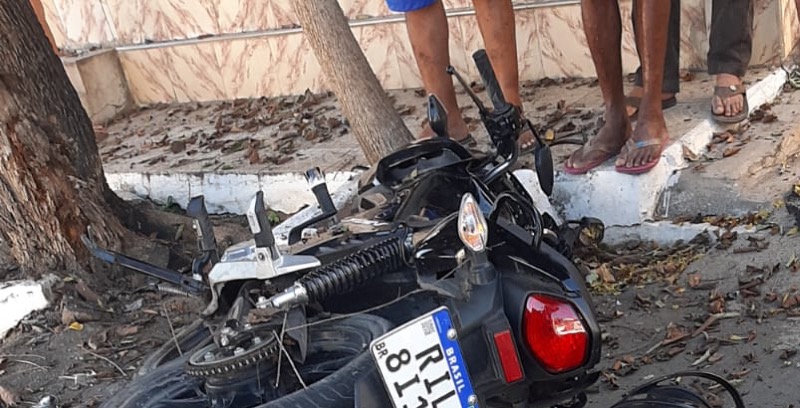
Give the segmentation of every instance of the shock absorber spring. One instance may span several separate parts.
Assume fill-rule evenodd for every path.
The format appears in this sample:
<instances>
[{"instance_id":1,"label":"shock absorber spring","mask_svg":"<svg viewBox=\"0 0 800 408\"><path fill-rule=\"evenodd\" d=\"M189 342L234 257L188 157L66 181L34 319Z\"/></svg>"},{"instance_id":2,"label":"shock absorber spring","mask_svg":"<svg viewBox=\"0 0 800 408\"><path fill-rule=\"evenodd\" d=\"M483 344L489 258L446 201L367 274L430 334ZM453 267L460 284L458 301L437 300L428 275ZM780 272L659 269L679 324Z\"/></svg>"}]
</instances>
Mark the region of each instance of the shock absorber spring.
<instances>
[{"instance_id":1,"label":"shock absorber spring","mask_svg":"<svg viewBox=\"0 0 800 408\"><path fill-rule=\"evenodd\" d=\"M362 249L329 265L323 266L311 272L299 279L297 283L305 288L309 302L319 301L334 295L345 294L372 279L397 270L405 264L405 244L403 236L393 235L393 236Z\"/></svg>"},{"instance_id":2,"label":"shock absorber spring","mask_svg":"<svg viewBox=\"0 0 800 408\"><path fill-rule=\"evenodd\" d=\"M407 235L404 230L392 235L328 265L320 267L298 279L293 286L269 299L268 304L276 308L282 308L293 305L319 301L335 295L345 294L370 280L399 269L406 263L406 241Z\"/></svg>"}]
</instances>

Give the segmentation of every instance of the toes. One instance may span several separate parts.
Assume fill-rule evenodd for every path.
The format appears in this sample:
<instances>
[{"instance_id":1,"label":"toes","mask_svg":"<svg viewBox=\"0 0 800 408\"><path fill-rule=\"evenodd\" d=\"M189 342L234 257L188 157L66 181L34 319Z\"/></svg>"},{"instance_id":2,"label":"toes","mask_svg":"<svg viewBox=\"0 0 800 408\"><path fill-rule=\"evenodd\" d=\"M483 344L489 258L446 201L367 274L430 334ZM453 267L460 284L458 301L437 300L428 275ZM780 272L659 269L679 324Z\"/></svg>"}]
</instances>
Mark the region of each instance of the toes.
<instances>
[{"instance_id":1,"label":"toes","mask_svg":"<svg viewBox=\"0 0 800 408\"><path fill-rule=\"evenodd\" d=\"M725 106L720 98L716 96L714 96L712 100L712 104L714 113L718 115L724 114L725 112Z\"/></svg>"}]
</instances>

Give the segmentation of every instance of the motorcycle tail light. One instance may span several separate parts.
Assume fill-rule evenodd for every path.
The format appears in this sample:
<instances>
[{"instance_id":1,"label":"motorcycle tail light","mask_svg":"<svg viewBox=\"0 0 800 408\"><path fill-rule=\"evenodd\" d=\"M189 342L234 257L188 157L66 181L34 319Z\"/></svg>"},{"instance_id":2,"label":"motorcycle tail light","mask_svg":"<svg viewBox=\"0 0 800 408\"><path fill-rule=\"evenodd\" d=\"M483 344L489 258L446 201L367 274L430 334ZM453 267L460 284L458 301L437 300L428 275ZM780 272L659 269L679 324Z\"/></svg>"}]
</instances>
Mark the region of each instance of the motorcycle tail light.
<instances>
[{"instance_id":1,"label":"motorcycle tail light","mask_svg":"<svg viewBox=\"0 0 800 408\"><path fill-rule=\"evenodd\" d=\"M525 307L523 322L524 335L527 346L533 355L548 372L555 374L566 372L578 368L587 361L589 336L578 313L570 303L550 296L536 294L528 297Z\"/></svg>"}]
</instances>

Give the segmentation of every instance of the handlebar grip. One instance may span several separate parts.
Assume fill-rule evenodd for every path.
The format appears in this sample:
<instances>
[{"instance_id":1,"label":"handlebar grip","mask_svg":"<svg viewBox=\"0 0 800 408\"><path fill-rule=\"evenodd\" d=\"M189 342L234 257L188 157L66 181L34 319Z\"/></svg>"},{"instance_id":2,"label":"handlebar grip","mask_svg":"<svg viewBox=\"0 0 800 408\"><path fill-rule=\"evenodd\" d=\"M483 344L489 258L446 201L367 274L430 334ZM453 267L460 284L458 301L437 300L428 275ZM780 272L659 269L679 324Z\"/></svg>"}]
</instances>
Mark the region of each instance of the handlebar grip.
<instances>
[{"instance_id":1,"label":"handlebar grip","mask_svg":"<svg viewBox=\"0 0 800 408\"><path fill-rule=\"evenodd\" d=\"M494 107L494 109L499 110L506 108L508 104L505 99L496 77L490 61L485 50L482 49L477 51L473 54L473 59L484 84L487 92Z\"/></svg>"}]
</instances>

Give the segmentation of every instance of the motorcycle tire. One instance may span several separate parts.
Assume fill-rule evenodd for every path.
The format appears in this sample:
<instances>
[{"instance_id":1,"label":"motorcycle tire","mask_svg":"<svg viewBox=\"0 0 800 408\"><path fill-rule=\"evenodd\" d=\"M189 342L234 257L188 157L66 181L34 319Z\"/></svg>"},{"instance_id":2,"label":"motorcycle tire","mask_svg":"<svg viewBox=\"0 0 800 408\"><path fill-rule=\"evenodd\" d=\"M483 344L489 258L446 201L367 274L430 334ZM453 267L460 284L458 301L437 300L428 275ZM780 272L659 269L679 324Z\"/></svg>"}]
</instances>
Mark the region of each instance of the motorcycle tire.
<instances>
[{"instance_id":1,"label":"motorcycle tire","mask_svg":"<svg viewBox=\"0 0 800 408\"><path fill-rule=\"evenodd\" d=\"M310 357L316 351L331 352L335 351L356 352L356 356L334 372L302 389L265 403L249 408L352 408L354 404L354 391L356 378L369 370L374 364L370 355L365 352L370 342L389 331L393 326L389 321L375 315L358 315L339 320L335 320L309 327L309 337L308 352ZM137 378L111 399L102 404L100 408L166 408L178 406L188 408L208 408L208 401L199 394L190 395L203 387L204 379L187 375L185 367L190 354L185 353L181 357L168 362L146 374ZM338 334L348 331L359 336L342 336Z\"/></svg>"},{"instance_id":2,"label":"motorcycle tire","mask_svg":"<svg viewBox=\"0 0 800 408\"><path fill-rule=\"evenodd\" d=\"M180 347L180 353L178 350L175 339L170 339L144 359L134 378L138 378L151 372L169 362L183 355L190 354L198 349L211 343L213 339L210 330L204 326L202 318L194 322L179 330L175 337Z\"/></svg>"}]
</instances>

